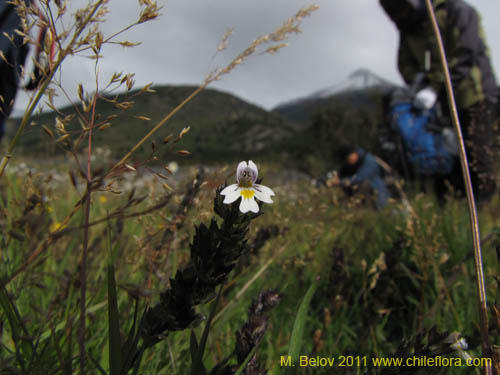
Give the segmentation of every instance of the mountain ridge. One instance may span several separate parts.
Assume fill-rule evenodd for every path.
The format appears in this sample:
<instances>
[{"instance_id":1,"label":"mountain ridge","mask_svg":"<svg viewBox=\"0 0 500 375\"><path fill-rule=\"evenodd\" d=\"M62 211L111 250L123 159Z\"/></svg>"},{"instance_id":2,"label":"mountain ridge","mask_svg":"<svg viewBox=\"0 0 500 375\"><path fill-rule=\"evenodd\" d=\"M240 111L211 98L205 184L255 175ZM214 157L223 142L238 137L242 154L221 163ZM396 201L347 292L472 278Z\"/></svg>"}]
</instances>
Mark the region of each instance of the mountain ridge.
<instances>
[{"instance_id":1,"label":"mountain ridge","mask_svg":"<svg viewBox=\"0 0 500 375\"><path fill-rule=\"evenodd\" d=\"M297 100L283 104L269 111L227 92L207 87L180 111L144 145L134 157L145 161L154 149L160 159L177 160L194 163L209 163L250 159L256 160L266 158L285 163L295 163L302 169L311 171L329 167L332 150L341 138L371 150L377 148L376 135L384 120L382 98L395 86L366 69L358 69L345 80L326 89L318 90L306 100ZM114 158L122 156L157 123L195 90L197 86L154 86L155 94L146 94L133 98L134 106L117 119L110 121L112 126L101 132L95 132L94 145L110 148ZM64 145L49 141L45 132L41 126L30 126L21 139L21 146L26 153L49 156L59 154L65 149ZM192 152L187 157L168 152L162 141L171 133L175 135L189 125L192 130L175 146ZM45 127L57 135L56 113L43 113L33 117L34 122ZM120 112L110 100L100 101L97 107L101 120ZM70 134L76 134L82 130L75 118L66 126ZM60 110L65 115L75 115L75 108L66 107ZM127 100L123 95L118 95L118 102ZM83 151L86 141L82 141L79 147ZM10 126L10 137L15 129ZM150 122L140 118L149 117Z\"/></svg>"},{"instance_id":2,"label":"mountain ridge","mask_svg":"<svg viewBox=\"0 0 500 375\"><path fill-rule=\"evenodd\" d=\"M297 105L303 102L321 99L326 99L332 96L346 92L370 89L380 89L397 86L395 84L371 71L371 70L364 68L358 68L346 77L347 78L337 83L315 91L310 94L281 103L275 106L272 110L280 111L280 108L292 105Z\"/></svg>"}]
</instances>

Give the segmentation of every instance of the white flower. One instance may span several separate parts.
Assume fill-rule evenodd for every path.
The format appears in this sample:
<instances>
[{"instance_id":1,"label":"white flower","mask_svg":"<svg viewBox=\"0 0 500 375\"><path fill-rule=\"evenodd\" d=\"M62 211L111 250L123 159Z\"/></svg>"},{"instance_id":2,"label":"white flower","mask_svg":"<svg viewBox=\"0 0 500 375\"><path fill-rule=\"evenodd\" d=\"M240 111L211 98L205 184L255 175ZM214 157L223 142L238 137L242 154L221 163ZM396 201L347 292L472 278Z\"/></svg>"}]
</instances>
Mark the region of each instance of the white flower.
<instances>
[{"instance_id":1,"label":"white flower","mask_svg":"<svg viewBox=\"0 0 500 375\"><path fill-rule=\"evenodd\" d=\"M270 188L259 184L255 184L258 174L257 166L250 160L249 162L243 161L239 163L236 174L237 184L230 185L223 189L220 194L225 196L223 203L228 204L235 202L240 197L242 197L239 208L242 213L245 213L249 211L256 213L259 211L259 206L255 200L255 198L266 203L273 203L271 197L275 194Z\"/></svg>"},{"instance_id":2,"label":"white flower","mask_svg":"<svg viewBox=\"0 0 500 375\"><path fill-rule=\"evenodd\" d=\"M465 339L461 337L461 338L456 341L450 345L452 349L457 350L466 350L468 349L468 345Z\"/></svg>"},{"instance_id":3,"label":"white flower","mask_svg":"<svg viewBox=\"0 0 500 375\"><path fill-rule=\"evenodd\" d=\"M468 350L468 345L465 339L461 337L459 333L455 332L454 332L450 334L446 340L449 342L451 342L450 347L458 352L461 357L465 360L466 360L468 364L472 362L472 357L464 350Z\"/></svg>"},{"instance_id":4,"label":"white flower","mask_svg":"<svg viewBox=\"0 0 500 375\"><path fill-rule=\"evenodd\" d=\"M170 171L174 174L179 170L179 166L177 162L173 161L169 163L168 166L167 166Z\"/></svg>"}]
</instances>

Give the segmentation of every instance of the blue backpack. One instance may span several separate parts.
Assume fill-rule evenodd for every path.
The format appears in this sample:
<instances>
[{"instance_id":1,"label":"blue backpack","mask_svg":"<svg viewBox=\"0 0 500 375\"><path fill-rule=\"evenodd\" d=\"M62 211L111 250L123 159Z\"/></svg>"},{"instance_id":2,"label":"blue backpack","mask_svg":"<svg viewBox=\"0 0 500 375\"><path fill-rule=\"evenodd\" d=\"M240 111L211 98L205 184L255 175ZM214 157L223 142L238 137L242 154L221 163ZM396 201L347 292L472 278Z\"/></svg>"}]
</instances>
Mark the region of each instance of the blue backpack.
<instances>
[{"instance_id":1,"label":"blue backpack","mask_svg":"<svg viewBox=\"0 0 500 375\"><path fill-rule=\"evenodd\" d=\"M393 129L396 130L401 137L403 142L407 159L417 172L427 175L447 175L452 171L456 158L450 147L450 140L441 132L437 132L429 129L429 125L435 117L435 110L421 111L415 108L411 102L399 102L392 105L390 111Z\"/></svg>"}]
</instances>

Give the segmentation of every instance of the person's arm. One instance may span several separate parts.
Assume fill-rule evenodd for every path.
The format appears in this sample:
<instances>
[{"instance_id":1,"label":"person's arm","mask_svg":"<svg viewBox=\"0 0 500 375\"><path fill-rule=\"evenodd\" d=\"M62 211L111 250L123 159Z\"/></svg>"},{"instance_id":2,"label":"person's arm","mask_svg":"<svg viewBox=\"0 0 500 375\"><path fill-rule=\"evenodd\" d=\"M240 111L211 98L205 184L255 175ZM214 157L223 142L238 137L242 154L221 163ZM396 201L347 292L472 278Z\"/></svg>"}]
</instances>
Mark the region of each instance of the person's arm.
<instances>
[{"instance_id":1,"label":"person's arm","mask_svg":"<svg viewBox=\"0 0 500 375\"><path fill-rule=\"evenodd\" d=\"M453 85L457 85L467 77L471 75L471 70L476 63L479 54L485 52L486 48L480 34L481 33L479 17L476 11L471 7L463 3L450 7L448 15L448 27L452 36L447 46L450 72Z\"/></svg>"},{"instance_id":2,"label":"person's arm","mask_svg":"<svg viewBox=\"0 0 500 375\"><path fill-rule=\"evenodd\" d=\"M418 64L411 52L411 50L408 44L408 40L401 34L398 50L398 69L403 79L407 85L412 85L414 82L417 75L421 69Z\"/></svg>"},{"instance_id":3,"label":"person's arm","mask_svg":"<svg viewBox=\"0 0 500 375\"><path fill-rule=\"evenodd\" d=\"M480 53L484 53L486 48L481 35L480 21L477 13L474 9L463 2L448 2L448 3L435 10L440 28L447 57L447 60L453 87L456 88L468 78L471 78L472 74L471 70L477 62L477 57ZM443 86L445 80L439 60L439 53L437 44L434 40L432 43L432 68L427 75L431 87L438 92Z\"/></svg>"},{"instance_id":4,"label":"person's arm","mask_svg":"<svg viewBox=\"0 0 500 375\"><path fill-rule=\"evenodd\" d=\"M373 155L366 153L364 157L363 161L357 172L351 177L347 178L349 183L354 185L362 183L364 181L371 181L379 175L379 167Z\"/></svg>"}]
</instances>

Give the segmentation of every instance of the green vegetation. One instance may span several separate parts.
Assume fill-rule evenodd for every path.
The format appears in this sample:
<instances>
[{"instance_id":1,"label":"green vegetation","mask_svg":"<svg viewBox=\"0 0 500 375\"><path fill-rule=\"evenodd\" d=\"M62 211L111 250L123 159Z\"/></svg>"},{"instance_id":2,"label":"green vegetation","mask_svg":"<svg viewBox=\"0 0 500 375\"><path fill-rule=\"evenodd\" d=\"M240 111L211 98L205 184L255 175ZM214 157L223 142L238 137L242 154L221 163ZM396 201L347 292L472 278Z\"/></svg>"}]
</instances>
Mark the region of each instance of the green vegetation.
<instances>
[{"instance_id":1,"label":"green vegetation","mask_svg":"<svg viewBox=\"0 0 500 375\"><path fill-rule=\"evenodd\" d=\"M291 183L281 178L276 165L266 165L261 173L276 193L275 204L263 207L264 214L252 220L246 249L225 282L212 322L203 359L204 366L208 371L225 360L234 370L244 361L233 352L244 335L238 334L248 317L247 310L260 291L276 288L282 300L260 319L268 329L252 343L257 346L253 363L268 369L270 374L282 374L280 361L289 351L300 302L313 283L318 287L307 308L302 308L302 337L298 354L316 357L361 356L373 357L427 355L459 356L444 342L450 333L458 331L467 339L472 356L479 356L473 261L465 202L450 199L442 208L428 195L417 195L410 199L411 211L396 203L383 212L376 212L357 201L347 200L340 191L311 187L305 179ZM53 239L36 260L14 278L2 293L2 322L0 368L6 369L22 363L34 373L68 373L75 365L76 334L78 317L80 250L82 245L81 214L77 214L62 228L57 225L79 195L76 189L68 189L69 177L41 173L23 174L8 173L0 189L2 280L9 279L47 237ZM93 373L108 373L112 367L108 353L112 345L110 331L126 340L136 313L140 316L147 305L156 306L161 292L174 286L168 280L189 263L195 228L212 218L216 181L220 181L221 175L211 174L188 178L174 193L163 193L159 183L150 182L134 196L130 194L95 193L91 211L91 239L88 262L87 351ZM168 331L168 337L144 352L140 374L186 374L191 367L192 334L200 341L204 325L202 317L210 314L210 303L196 307L197 319L185 329ZM498 201L481 211L489 302L494 303L497 287L492 277L499 274L494 245L499 240ZM119 326L107 325L111 306L109 276L113 274L117 284L115 312ZM307 367L297 373L347 373L349 369ZM467 369L423 368L420 373L467 373ZM492 329L491 340L496 343L497 335ZM41 183L50 179L62 182Z\"/></svg>"}]
</instances>

